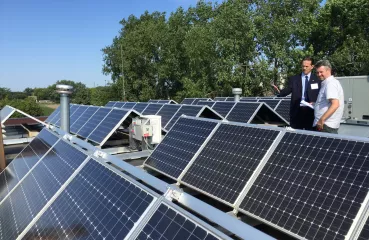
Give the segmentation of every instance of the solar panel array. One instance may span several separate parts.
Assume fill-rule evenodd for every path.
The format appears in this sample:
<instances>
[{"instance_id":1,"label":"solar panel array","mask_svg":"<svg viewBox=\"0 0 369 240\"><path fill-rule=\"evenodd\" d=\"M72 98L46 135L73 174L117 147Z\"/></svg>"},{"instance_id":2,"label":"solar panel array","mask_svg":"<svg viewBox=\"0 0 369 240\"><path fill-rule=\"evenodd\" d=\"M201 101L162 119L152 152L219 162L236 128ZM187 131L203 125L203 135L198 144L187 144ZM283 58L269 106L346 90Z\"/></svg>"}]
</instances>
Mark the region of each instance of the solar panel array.
<instances>
[{"instance_id":1,"label":"solar panel array","mask_svg":"<svg viewBox=\"0 0 369 240\"><path fill-rule=\"evenodd\" d=\"M246 214L258 219L295 237L302 239L345 239L352 227L356 224L354 220L362 214L359 210L368 204L369 176L369 141L365 139L351 139L329 134L296 132L272 127L268 128L238 123L229 123L219 122L215 127L211 126L202 135L198 136L200 123L204 124L205 120L190 118L180 118L177 124L172 127L163 141L154 151L144 164L149 167L157 170L187 186L226 204ZM192 145L182 143L187 141L197 143ZM366 236L367 226L362 234ZM208 123L214 124L216 120ZM192 140L195 135L199 137Z\"/></svg>"},{"instance_id":2,"label":"solar panel array","mask_svg":"<svg viewBox=\"0 0 369 240\"><path fill-rule=\"evenodd\" d=\"M209 98L186 98L180 103L183 104L191 105L195 105L200 101L211 101L211 99Z\"/></svg>"},{"instance_id":3,"label":"solar panel array","mask_svg":"<svg viewBox=\"0 0 369 240\"><path fill-rule=\"evenodd\" d=\"M59 137L44 129L32 144L40 141L45 146L30 154L41 160L22 159L25 164L19 165L19 157L13 160L13 171L17 173L23 172L24 177L6 194L0 202L0 239L78 239L82 238L105 239L180 239L184 237L188 239L231 239L225 235L181 208L170 202L156 193L103 162L99 159L91 156ZM25 165L29 166L33 164L33 167L25 169ZM22 152L28 151L28 145Z\"/></svg>"},{"instance_id":4,"label":"solar panel array","mask_svg":"<svg viewBox=\"0 0 369 240\"><path fill-rule=\"evenodd\" d=\"M70 130L71 132L102 146L120 125L129 118L135 117L139 115L137 112L131 109L120 109L105 107L88 106L71 104L70 107ZM60 127L60 112L57 108L50 116L46 121L47 122L56 126Z\"/></svg>"},{"instance_id":5,"label":"solar panel array","mask_svg":"<svg viewBox=\"0 0 369 240\"><path fill-rule=\"evenodd\" d=\"M258 102L245 102L239 101L241 102L221 101L217 102L205 101L200 101L196 104L201 105L206 105L210 107L226 119L230 121L240 122L247 123L253 123L255 117L258 117L258 121L263 120L266 122L281 123L288 124L287 120L284 119L271 108L270 109L265 105L263 105L264 101ZM264 115L261 118L261 112ZM275 100L279 103L280 100Z\"/></svg>"},{"instance_id":6,"label":"solar panel array","mask_svg":"<svg viewBox=\"0 0 369 240\"><path fill-rule=\"evenodd\" d=\"M157 115L161 116L162 129L167 131L170 130L177 120L182 114L188 116L200 116L206 110L201 106L195 105L177 104L170 104L154 103L160 100L150 100L149 103L138 103L134 105L133 109L136 110L143 115ZM221 119L221 116L217 116L216 112L215 115L213 110L207 108L207 111L212 111L213 113L211 116L203 116L211 118L214 117L217 119ZM194 99L186 99L189 100L198 102L204 98ZM125 109L128 103L124 103L123 109ZM121 102L115 102L114 108L116 105ZM107 103L110 104L111 102Z\"/></svg>"}]
</instances>

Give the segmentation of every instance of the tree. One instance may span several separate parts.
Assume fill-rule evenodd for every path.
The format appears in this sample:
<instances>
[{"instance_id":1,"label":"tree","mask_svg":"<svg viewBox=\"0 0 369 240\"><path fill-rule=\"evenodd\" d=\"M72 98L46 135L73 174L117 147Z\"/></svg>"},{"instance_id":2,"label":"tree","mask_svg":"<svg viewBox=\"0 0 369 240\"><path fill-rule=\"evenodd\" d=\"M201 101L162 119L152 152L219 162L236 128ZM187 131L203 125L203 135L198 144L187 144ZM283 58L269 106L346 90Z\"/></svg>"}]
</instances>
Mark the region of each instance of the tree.
<instances>
[{"instance_id":1,"label":"tree","mask_svg":"<svg viewBox=\"0 0 369 240\"><path fill-rule=\"evenodd\" d=\"M0 106L1 108L5 106L6 105L8 105L18 109L32 116L41 116L43 115L43 111L41 107L31 98L28 98L24 100L15 99L13 100L7 100L7 99L0 101ZM25 117L25 116L19 113L15 113L12 117Z\"/></svg>"},{"instance_id":2,"label":"tree","mask_svg":"<svg viewBox=\"0 0 369 240\"><path fill-rule=\"evenodd\" d=\"M80 82L75 82L71 80L58 80L55 84L48 86L47 91L49 95L48 99L54 102L59 102L60 100L60 94L56 92L56 85L61 84L63 84L73 86L73 92L71 95L71 101L72 103L81 104L86 104L84 105L90 104L90 92L86 85Z\"/></svg>"},{"instance_id":3,"label":"tree","mask_svg":"<svg viewBox=\"0 0 369 240\"><path fill-rule=\"evenodd\" d=\"M337 76L369 75L369 41L368 37L369 33L369 2L365 0L355 0L351 1L339 0L328 0L324 7L322 8L318 18L318 23L315 27L309 41L314 47L314 53L321 58L328 58L332 63Z\"/></svg>"},{"instance_id":4,"label":"tree","mask_svg":"<svg viewBox=\"0 0 369 240\"><path fill-rule=\"evenodd\" d=\"M7 98L8 96L11 92L12 91L8 88L4 88L0 87L0 100L3 99Z\"/></svg>"},{"instance_id":5,"label":"tree","mask_svg":"<svg viewBox=\"0 0 369 240\"><path fill-rule=\"evenodd\" d=\"M254 13L253 21L255 22L257 49L259 55L267 60L273 72L273 76L272 81L277 82L280 76L294 74L296 69L296 63L300 63L301 59L300 56L304 54L303 48L310 49L305 44L307 39L316 23L317 25L316 16L318 12L320 0L306 1L298 0L294 1L290 0L255 0L253 5Z\"/></svg>"},{"instance_id":6,"label":"tree","mask_svg":"<svg viewBox=\"0 0 369 240\"><path fill-rule=\"evenodd\" d=\"M34 89L27 87L29 88L26 88L23 92L28 96L32 96L34 91Z\"/></svg>"}]
</instances>

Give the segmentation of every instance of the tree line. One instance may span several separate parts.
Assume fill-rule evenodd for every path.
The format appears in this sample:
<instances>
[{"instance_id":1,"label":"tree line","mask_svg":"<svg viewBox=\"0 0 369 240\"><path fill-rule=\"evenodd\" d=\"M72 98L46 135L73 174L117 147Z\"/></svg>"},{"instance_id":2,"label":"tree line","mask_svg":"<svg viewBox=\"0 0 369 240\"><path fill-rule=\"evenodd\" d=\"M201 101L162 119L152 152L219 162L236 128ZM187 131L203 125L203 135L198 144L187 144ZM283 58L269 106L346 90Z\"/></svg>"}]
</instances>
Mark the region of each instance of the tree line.
<instances>
[{"instance_id":1,"label":"tree line","mask_svg":"<svg viewBox=\"0 0 369 240\"><path fill-rule=\"evenodd\" d=\"M146 101L150 99L165 99L170 98L179 101L185 97L199 97L230 96L232 87L242 87L244 96L259 96L270 94L270 83L279 84L290 75L300 72L300 62L303 57L308 55L318 59L328 59L332 62L336 76L369 75L369 2L365 0L329 0L322 6L320 0L254 0L248 1L228 0L221 3L214 3L207 1L198 1L196 5L187 9L180 8L169 14L162 12L146 12L138 17L132 15L120 21L121 29L110 45L102 49L104 60L103 73L111 76L113 82L111 92L112 99L122 99L125 92L126 99L132 101Z\"/></svg>"}]
</instances>

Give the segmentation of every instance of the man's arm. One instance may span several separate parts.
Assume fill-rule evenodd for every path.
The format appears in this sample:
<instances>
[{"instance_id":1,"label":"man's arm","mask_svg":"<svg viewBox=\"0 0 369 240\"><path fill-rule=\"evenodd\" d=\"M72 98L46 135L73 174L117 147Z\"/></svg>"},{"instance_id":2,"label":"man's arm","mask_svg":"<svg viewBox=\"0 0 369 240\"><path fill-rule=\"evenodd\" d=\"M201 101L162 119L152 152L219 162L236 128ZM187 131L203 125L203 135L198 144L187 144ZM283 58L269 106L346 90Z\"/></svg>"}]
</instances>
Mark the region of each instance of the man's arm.
<instances>
[{"instance_id":1,"label":"man's arm","mask_svg":"<svg viewBox=\"0 0 369 240\"><path fill-rule=\"evenodd\" d=\"M340 104L338 99L329 99L329 100L331 104L329 108L328 109L319 120L317 123L317 125L318 129L322 129L326 119L328 118L339 108Z\"/></svg>"},{"instance_id":2,"label":"man's arm","mask_svg":"<svg viewBox=\"0 0 369 240\"><path fill-rule=\"evenodd\" d=\"M291 78L293 77L289 78L288 85L287 87L281 90L280 91L278 95L280 97L284 97L290 94L291 94L293 86L293 78Z\"/></svg>"}]
</instances>

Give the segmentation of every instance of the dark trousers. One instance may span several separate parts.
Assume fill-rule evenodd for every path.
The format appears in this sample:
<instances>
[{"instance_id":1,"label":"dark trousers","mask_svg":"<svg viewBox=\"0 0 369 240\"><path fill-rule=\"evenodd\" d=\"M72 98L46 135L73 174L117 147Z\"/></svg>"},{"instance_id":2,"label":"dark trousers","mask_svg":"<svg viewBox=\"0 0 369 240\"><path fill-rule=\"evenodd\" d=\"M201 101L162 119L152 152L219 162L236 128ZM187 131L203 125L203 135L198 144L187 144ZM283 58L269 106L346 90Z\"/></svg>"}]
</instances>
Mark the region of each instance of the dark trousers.
<instances>
[{"instance_id":1,"label":"dark trousers","mask_svg":"<svg viewBox=\"0 0 369 240\"><path fill-rule=\"evenodd\" d=\"M336 128L332 128L328 126L325 124L323 125L323 129L318 130L315 126L314 128L315 128L314 130L321 132L331 133L334 134L338 134L338 129Z\"/></svg>"},{"instance_id":2,"label":"dark trousers","mask_svg":"<svg viewBox=\"0 0 369 240\"><path fill-rule=\"evenodd\" d=\"M291 127L295 129L314 130L313 126L314 118L314 110L308 107L300 107L298 113L296 117L291 118L290 123Z\"/></svg>"}]
</instances>

